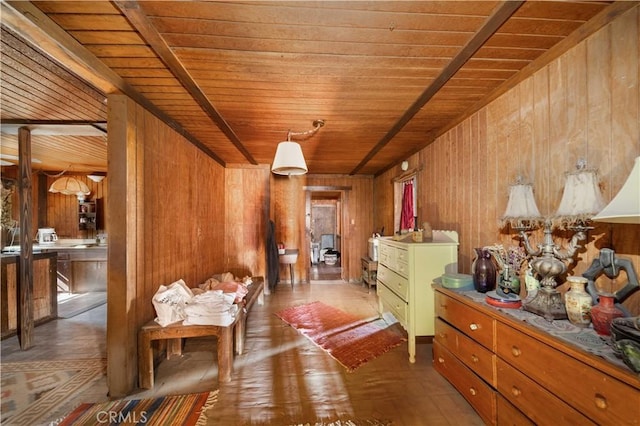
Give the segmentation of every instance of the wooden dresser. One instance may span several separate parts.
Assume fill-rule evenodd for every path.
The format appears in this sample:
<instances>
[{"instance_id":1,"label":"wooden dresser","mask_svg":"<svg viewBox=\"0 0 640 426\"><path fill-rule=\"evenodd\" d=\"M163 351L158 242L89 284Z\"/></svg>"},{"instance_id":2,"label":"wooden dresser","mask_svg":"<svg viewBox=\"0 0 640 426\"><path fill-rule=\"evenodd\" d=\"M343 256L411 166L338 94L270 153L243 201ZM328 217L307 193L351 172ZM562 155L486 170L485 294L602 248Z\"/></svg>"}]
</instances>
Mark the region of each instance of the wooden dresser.
<instances>
[{"instance_id":1,"label":"wooden dresser","mask_svg":"<svg viewBox=\"0 0 640 426\"><path fill-rule=\"evenodd\" d=\"M415 344L416 336L433 336L435 312L434 307L434 295L431 282L446 272L457 272L458 236L455 231L433 231L433 241L419 243L394 241L389 238L380 238L377 277L377 289L379 312L391 312L408 332L408 342L409 362L415 362Z\"/></svg>"},{"instance_id":2,"label":"wooden dresser","mask_svg":"<svg viewBox=\"0 0 640 426\"><path fill-rule=\"evenodd\" d=\"M519 319L463 295L434 284L437 319L433 350L434 368L451 382L488 424L529 424L546 425L569 424L640 425L640 378L625 366L592 354ZM599 339L593 331L593 338Z\"/></svg>"}]
</instances>

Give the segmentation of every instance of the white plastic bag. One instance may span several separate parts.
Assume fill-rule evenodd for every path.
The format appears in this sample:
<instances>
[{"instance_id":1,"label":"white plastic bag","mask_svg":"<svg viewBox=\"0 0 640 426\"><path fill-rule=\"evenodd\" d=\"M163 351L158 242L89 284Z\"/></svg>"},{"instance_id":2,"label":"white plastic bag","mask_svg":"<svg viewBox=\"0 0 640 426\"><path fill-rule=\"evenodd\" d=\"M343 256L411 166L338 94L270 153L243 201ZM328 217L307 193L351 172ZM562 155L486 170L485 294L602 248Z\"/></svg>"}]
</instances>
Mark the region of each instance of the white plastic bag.
<instances>
[{"instance_id":1,"label":"white plastic bag","mask_svg":"<svg viewBox=\"0 0 640 426\"><path fill-rule=\"evenodd\" d=\"M184 281L181 279L167 286L161 285L155 294L152 300L157 316L155 321L163 327L176 322L184 320L186 316L184 309L194 296L192 292L187 286Z\"/></svg>"}]
</instances>

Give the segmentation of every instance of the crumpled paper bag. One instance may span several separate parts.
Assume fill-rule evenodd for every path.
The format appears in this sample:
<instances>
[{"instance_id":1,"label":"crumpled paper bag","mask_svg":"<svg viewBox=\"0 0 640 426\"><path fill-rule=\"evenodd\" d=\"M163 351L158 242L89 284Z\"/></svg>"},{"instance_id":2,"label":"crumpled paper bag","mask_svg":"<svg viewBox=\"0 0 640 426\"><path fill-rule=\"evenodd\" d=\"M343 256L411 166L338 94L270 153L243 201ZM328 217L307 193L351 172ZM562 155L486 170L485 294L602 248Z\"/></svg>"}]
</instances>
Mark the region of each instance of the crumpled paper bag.
<instances>
[{"instance_id":1,"label":"crumpled paper bag","mask_svg":"<svg viewBox=\"0 0 640 426\"><path fill-rule=\"evenodd\" d=\"M155 321L163 327L176 322L186 319L185 308L194 296L192 292L182 279L181 279L167 286L161 285L153 297L152 302L157 315Z\"/></svg>"}]
</instances>

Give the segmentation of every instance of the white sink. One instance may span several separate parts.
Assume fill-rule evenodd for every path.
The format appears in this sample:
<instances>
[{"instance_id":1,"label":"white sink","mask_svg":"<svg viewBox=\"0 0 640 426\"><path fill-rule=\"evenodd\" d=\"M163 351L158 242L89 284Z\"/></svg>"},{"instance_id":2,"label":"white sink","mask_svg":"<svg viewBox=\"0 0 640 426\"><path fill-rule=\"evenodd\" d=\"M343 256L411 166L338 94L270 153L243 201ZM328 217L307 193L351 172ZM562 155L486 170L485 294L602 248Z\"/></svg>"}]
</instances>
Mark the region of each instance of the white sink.
<instances>
[{"instance_id":1,"label":"white sink","mask_svg":"<svg viewBox=\"0 0 640 426\"><path fill-rule=\"evenodd\" d=\"M295 264L297 261L299 250L297 249L285 249L285 253L279 255L279 262L285 264Z\"/></svg>"}]
</instances>

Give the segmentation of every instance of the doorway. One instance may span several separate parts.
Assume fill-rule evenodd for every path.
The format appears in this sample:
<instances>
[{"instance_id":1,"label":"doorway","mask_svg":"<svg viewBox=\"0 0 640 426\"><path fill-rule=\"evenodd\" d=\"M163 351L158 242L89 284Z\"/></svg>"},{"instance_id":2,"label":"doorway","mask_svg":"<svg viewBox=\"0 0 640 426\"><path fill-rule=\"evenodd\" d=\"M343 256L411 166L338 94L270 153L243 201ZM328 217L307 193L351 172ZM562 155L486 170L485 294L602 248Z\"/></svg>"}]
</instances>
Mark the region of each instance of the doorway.
<instances>
[{"instance_id":1,"label":"doorway","mask_svg":"<svg viewBox=\"0 0 640 426\"><path fill-rule=\"evenodd\" d=\"M326 189L328 190L307 191L307 239L309 246L309 257L308 261L310 282L315 283L342 280L344 263L343 248L343 214L344 208L343 191Z\"/></svg>"}]
</instances>

